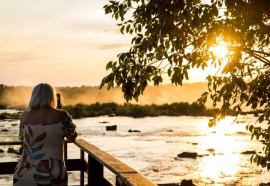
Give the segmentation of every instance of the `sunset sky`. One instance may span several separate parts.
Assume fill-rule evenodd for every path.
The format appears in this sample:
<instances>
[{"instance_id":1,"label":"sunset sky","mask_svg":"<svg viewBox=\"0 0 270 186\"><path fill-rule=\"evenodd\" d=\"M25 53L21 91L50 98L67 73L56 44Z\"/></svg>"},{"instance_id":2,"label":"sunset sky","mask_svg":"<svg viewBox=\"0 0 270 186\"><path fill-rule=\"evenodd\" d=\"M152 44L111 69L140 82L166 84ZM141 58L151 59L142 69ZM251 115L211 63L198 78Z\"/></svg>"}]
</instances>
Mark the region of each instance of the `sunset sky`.
<instances>
[{"instance_id":1,"label":"sunset sky","mask_svg":"<svg viewBox=\"0 0 270 186\"><path fill-rule=\"evenodd\" d=\"M0 84L13 85L34 85L41 82L48 82L55 86L82 86L80 85L98 86L102 78L108 73L105 69L106 63L111 60L115 60L118 53L129 50L130 36L125 36L119 33L119 29L116 25L116 21L109 15L104 15L103 6L109 1L105 0L6 0L0 0L0 48L0 64L1 68L0 79ZM205 79L200 76L191 76L191 81L201 81Z\"/></svg>"}]
</instances>

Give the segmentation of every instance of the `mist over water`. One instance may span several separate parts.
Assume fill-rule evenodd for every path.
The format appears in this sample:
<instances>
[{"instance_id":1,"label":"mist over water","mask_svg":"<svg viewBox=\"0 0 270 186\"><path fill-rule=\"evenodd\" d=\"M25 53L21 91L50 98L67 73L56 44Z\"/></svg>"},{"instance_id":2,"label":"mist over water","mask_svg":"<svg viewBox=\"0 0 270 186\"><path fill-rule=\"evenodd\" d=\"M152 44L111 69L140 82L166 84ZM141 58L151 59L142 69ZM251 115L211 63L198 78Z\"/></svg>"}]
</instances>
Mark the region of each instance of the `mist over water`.
<instances>
[{"instance_id":1,"label":"mist over water","mask_svg":"<svg viewBox=\"0 0 270 186\"><path fill-rule=\"evenodd\" d=\"M139 102L131 101L134 105L135 103L143 105L156 104L158 105L167 103L170 104L176 102L186 102L191 103L195 101L199 98L201 94L207 90L207 83L193 83L191 84L184 84L183 86L167 85L161 85L157 87L151 86L147 87L143 95L139 97ZM121 88L113 88L108 91L105 86L103 89L99 89L99 87L85 86L79 87L56 87L56 91L61 94L61 98L64 105L74 105L79 103L88 104L92 104L97 102L101 103L114 102L118 104L122 104L126 102L124 98L122 93ZM5 86L0 88L0 104L7 105L14 107L27 107L31 96L31 92L33 87L19 86ZM207 103L206 106L211 107L211 103Z\"/></svg>"},{"instance_id":2,"label":"mist over water","mask_svg":"<svg viewBox=\"0 0 270 186\"><path fill-rule=\"evenodd\" d=\"M19 86L13 87L15 86L1 86L0 84L0 104L5 105L7 105L13 107L19 107L24 106L22 107L27 107L30 99L32 88L32 87Z\"/></svg>"}]
</instances>

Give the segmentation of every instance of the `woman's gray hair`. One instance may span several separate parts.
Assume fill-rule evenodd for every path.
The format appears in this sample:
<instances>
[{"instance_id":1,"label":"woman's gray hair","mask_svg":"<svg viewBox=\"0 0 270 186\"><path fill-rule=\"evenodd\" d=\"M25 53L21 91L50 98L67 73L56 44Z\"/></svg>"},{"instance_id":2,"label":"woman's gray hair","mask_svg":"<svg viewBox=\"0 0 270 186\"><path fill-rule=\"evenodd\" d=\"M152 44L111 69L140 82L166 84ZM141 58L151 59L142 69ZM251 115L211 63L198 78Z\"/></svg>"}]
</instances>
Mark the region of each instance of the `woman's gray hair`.
<instances>
[{"instance_id":1,"label":"woman's gray hair","mask_svg":"<svg viewBox=\"0 0 270 186\"><path fill-rule=\"evenodd\" d=\"M45 107L50 107L55 108L56 106L56 95L54 87L46 83L42 83L35 86L32 92L32 95L29 104L30 109L35 109Z\"/></svg>"}]
</instances>

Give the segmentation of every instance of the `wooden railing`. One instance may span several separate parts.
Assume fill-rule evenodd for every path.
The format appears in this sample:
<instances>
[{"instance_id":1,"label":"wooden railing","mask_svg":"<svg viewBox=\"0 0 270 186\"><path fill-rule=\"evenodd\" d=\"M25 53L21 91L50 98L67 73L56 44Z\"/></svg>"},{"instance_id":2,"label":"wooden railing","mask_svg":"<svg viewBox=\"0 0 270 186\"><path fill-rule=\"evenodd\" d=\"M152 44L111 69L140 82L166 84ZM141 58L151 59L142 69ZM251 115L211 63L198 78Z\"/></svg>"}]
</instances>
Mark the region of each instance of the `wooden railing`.
<instances>
[{"instance_id":1,"label":"wooden railing","mask_svg":"<svg viewBox=\"0 0 270 186\"><path fill-rule=\"evenodd\" d=\"M74 143L80 150L80 159L67 159L67 143L65 143L64 154L66 165L68 171L80 171L80 185L83 186L85 185L84 180L85 180L84 176L87 172L87 185L90 186L143 186L157 186L141 174L132 168L107 153L103 151L91 144L87 142L83 139L76 139ZM0 174L12 174L17 163L18 162L0 162ZM104 177L104 167L111 171L116 177L113 184ZM0 142L0 146L7 145L21 145L21 142Z\"/></svg>"}]
</instances>

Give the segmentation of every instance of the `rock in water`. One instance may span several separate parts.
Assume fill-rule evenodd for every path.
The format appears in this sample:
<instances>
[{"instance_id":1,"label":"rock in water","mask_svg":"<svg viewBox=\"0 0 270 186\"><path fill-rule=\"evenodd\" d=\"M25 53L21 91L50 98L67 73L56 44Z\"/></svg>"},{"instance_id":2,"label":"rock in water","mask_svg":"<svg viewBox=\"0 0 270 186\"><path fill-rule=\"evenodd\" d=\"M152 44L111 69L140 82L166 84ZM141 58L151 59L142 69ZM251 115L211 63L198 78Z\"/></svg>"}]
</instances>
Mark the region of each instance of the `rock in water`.
<instances>
[{"instance_id":1,"label":"rock in water","mask_svg":"<svg viewBox=\"0 0 270 186\"><path fill-rule=\"evenodd\" d=\"M116 131L117 129L117 125L114 125L110 126L106 126L106 131Z\"/></svg>"},{"instance_id":2,"label":"rock in water","mask_svg":"<svg viewBox=\"0 0 270 186\"><path fill-rule=\"evenodd\" d=\"M193 152L184 152L182 153L177 155L177 157L184 158L192 158L196 159L197 155L197 153Z\"/></svg>"},{"instance_id":3,"label":"rock in water","mask_svg":"<svg viewBox=\"0 0 270 186\"><path fill-rule=\"evenodd\" d=\"M256 151L255 150L251 150L249 151L245 151L240 154L256 154Z\"/></svg>"},{"instance_id":4,"label":"rock in water","mask_svg":"<svg viewBox=\"0 0 270 186\"><path fill-rule=\"evenodd\" d=\"M139 130L135 130L129 129L128 131L129 133L134 132L142 132Z\"/></svg>"},{"instance_id":5,"label":"rock in water","mask_svg":"<svg viewBox=\"0 0 270 186\"><path fill-rule=\"evenodd\" d=\"M195 185L194 185L192 180L182 180L181 184L179 185L182 186L197 186Z\"/></svg>"},{"instance_id":6,"label":"rock in water","mask_svg":"<svg viewBox=\"0 0 270 186\"><path fill-rule=\"evenodd\" d=\"M158 186L197 186L195 185L194 185L192 180L181 180L183 181L179 184L180 183L170 183L162 184L158 184Z\"/></svg>"}]
</instances>

